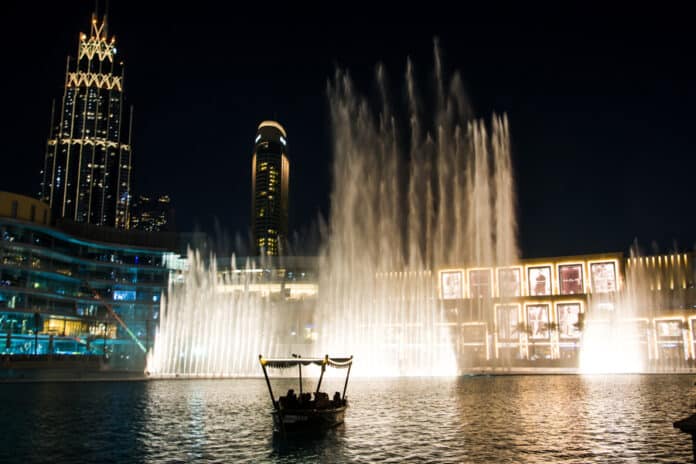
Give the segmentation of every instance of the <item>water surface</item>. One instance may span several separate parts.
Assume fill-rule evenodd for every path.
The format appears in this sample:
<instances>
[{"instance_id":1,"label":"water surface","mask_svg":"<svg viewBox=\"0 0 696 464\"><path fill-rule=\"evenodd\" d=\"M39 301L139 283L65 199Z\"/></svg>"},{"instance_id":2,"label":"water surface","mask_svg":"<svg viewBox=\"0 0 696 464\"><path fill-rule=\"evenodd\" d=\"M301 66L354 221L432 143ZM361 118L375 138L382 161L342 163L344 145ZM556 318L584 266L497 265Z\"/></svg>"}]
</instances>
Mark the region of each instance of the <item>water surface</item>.
<instances>
[{"instance_id":1,"label":"water surface","mask_svg":"<svg viewBox=\"0 0 696 464\"><path fill-rule=\"evenodd\" d=\"M276 462L281 463L342 462L543 463L581 463L692 462L690 437L673 428L672 422L691 413L695 397L694 377L689 375L628 375L620 376L521 376L363 380L350 381L348 395L351 403L344 425L322 436L283 441L273 437L268 394L264 379L18 384L0 385L4 405L0 414L0 462L102 463L107 462ZM337 379L329 379L326 389L330 393L343 387ZM279 392L292 386L286 379L273 382Z\"/></svg>"}]
</instances>

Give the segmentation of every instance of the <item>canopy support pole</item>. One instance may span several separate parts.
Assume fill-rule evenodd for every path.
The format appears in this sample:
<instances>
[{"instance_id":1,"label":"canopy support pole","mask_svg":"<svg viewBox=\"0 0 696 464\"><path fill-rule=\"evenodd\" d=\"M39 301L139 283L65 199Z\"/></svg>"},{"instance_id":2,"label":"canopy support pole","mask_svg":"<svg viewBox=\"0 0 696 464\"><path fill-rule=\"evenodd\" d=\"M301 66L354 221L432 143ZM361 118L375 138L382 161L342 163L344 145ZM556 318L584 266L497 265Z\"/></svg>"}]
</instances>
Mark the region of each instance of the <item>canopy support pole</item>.
<instances>
[{"instance_id":1,"label":"canopy support pole","mask_svg":"<svg viewBox=\"0 0 696 464\"><path fill-rule=\"evenodd\" d=\"M342 399L345 400L348 382L352 365L352 361L351 364L349 364L345 382L342 397ZM352 360L352 355L351 358Z\"/></svg>"},{"instance_id":2,"label":"canopy support pole","mask_svg":"<svg viewBox=\"0 0 696 464\"><path fill-rule=\"evenodd\" d=\"M264 375L272 402L275 410L279 411L279 406L277 402L275 400L270 381L267 372L265 364L262 359L262 355L259 355L260 364L261 364Z\"/></svg>"},{"instance_id":3,"label":"canopy support pole","mask_svg":"<svg viewBox=\"0 0 696 464\"><path fill-rule=\"evenodd\" d=\"M300 363L298 363L299 377L299 390L301 396L303 392L302 370L302 364ZM293 353L293 357L297 358L301 358L301 356L294 354Z\"/></svg>"},{"instance_id":4,"label":"canopy support pole","mask_svg":"<svg viewBox=\"0 0 696 464\"><path fill-rule=\"evenodd\" d=\"M316 398L316 394L319 392L321 385L324 373L326 368L326 364L328 363L328 355L326 355L323 364L322 362L321 371L320 378L319 378L315 394L315 398Z\"/></svg>"},{"instance_id":5,"label":"canopy support pole","mask_svg":"<svg viewBox=\"0 0 696 464\"><path fill-rule=\"evenodd\" d=\"M302 371L302 365L300 364L298 364L299 374L299 390L301 396L303 393Z\"/></svg>"},{"instance_id":6,"label":"canopy support pole","mask_svg":"<svg viewBox=\"0 0 696 464\"><path fill-rule=\"evenodd\" d=\"M283 418L283 414L280 409L279 402L276 402L274 396L269 378L267 374L266 367L261 355L259 355L259 360L263 370L264 375L272 402L274 408L277 413L278 420L280 424L281 433L284 438L286 437L286 433Z\"/></svg>"}]
</instances>

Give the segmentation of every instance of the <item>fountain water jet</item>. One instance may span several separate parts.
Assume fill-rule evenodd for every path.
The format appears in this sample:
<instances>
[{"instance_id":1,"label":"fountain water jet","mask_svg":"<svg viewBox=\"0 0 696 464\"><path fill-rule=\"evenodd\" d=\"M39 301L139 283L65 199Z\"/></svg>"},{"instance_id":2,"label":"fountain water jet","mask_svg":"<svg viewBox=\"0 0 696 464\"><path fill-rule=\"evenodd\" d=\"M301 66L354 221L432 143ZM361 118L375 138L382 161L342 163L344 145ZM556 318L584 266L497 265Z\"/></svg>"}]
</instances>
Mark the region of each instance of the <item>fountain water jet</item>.
<instances>
[{"instance_id":1,"label":"fountain water jet","mask_svg":"<svg viewBox=\"0 0 696 464\"><path fill-rule=\"evenodd\" d=\"M419 107L412 65L408 63L406 75L409 115L405 138L383 90L380 109L372 110L368 101L357 94L351 81L345 73L338 72L328 89L334 135L334 187L331 199L330 234L324 252L320 275L320 291L315 325L319 328L319 351L354 353L356 375L455 375L460 361L455 342L460 330L439 298L436 271L451 264L488 267L509 265L518 261L514 193L507 119L494 116L491 136L482 122L469 120L465 96L458 75L447 84L443 79L439 50L435 47L436 101L429 120L422 117L424 111ZM380 90L387 87L382 68L378 68L377 79ZM399 143L401 138L409 139L405 147Z\"/></svg>"},{"instance_id":2,"label":"fountain water jet","mask_svg":"<svg viewBox=\"0 0 696 464\"><path fill-rule=\"evenodd\" d=\"M218 272L215 259L211 257L209 265L201 258L200 253L189 250L187 258L189 264L183 275L183 282L170 284L167 297L162 297L161 309L154 347L148 358L148 372L154 375L200 376L205 377L258 375L258 354L280 355L279 340L284 326L274 302L258 293L248 291L250 285L254 283L256 272L236 272L234 256L232 260L232 272L222 274ZM246 271L252 270L248 264Z\"/></svg>"},{"instance_id":3,"label":"fountain water jet","mask_svg":"<svg viewBox=\"0 0 696 464\"><path fill-rule=\"evenodd\" d=\"M455 319L458 308L447 308L439 297L437 270L447 266L506 266L518 262L514 192L507 118L494 116L490 131L483 122L471 119L459 75L446 82L437 44L435 48L435 101L428 110L420 104L412 64L408 62L406 74L408 122L403 125L389 103L384 69L378 67L377 82L382 99L377 111L357 93L349 77L339 70L328 88L334 144L333 183L328 238L320 257L319 290L313 319L318 338L305 355L354 354L354 375L456 375L461 358L456 341L462 331ZM219 375L259 375L256 355L288 356L287 345L282 343L287 327L287 315L267 298L244 290L227 292L228 282L218 275L215 266L205 266L197 253L189 254L190 269L184 274L184 287L170 287L170 296L163 304L160 326L148 367L154 374Z\"/></svg>"}]
</instances>

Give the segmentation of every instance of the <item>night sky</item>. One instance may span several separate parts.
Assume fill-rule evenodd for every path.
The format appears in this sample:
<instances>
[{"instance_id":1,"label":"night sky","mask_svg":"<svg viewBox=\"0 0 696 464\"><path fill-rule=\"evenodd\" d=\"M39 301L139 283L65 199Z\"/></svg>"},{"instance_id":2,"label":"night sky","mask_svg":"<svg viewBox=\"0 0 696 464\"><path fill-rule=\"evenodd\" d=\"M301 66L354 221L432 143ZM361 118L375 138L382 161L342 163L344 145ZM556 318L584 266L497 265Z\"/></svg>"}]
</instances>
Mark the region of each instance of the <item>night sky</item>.
<instances>
[{"instance_id":1,"label":"night sky","mask_svg":"<svg viewBox=\"0 0 696 464\"><path fill-rule=\"evenodd\" d=\"M460 70L477 116L488 119L493 111L509 114L517 188L521 251L527 257L627 250L635 238L648 250L693 249L696 239L696 211L694 207L696 75L695 55L687 12L672 11L669 16L650 11L491 11L468 10L467 15L437 8L403 17L392 11L354 10L349 17L332 10L340 5L325 3L325 11L274 9L269 2L241 8L233 2L188 2L185 7L163 2L112 0L109 7L109 26L126 66L126 100L135 106L133 142L133 192L171 194L178 231L202 230L219 237L246 236L249 224L251 154L256 127L263 119L276 119L287 128L291 163L291 230L309 231L319 215L327 216L329 207L331 149L326 84L337 66L347 69L363 92L372 91L375 65L383 61L396 95L403 93L405 62L410 55L425 88L433 68L432 38L438 36L448 71ZM42 2L5 2L0 22L3 63L0 86L3 90L1 131L3 147L0 189L31 195L38 193L52 100L62 97L66 55L76 55L78 34L87 31L94 3L86 0Z\"/></svg>"}]
</instances>

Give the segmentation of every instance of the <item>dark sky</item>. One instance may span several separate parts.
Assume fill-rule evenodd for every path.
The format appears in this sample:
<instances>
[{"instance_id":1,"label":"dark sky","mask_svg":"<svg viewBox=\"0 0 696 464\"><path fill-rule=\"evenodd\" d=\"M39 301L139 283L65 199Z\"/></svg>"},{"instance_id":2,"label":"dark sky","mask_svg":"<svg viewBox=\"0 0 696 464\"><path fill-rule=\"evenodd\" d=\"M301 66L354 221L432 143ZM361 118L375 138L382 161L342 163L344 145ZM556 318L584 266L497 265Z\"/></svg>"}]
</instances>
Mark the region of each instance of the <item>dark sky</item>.
<instances>
[{"instance_id":1,"label":"dark sky","mask_svg":"<svg viewBox=\"0 0 696 464\"><path fill-rule=\"evenodd\" d=\"M133 191L171 194L176 209L178 230L189 231L199 228L214 234L216 222L230 235L247 233L250 204L250 157L257 124L263 119L278 119L288 130L291 163L291 228L304 230L329 209L331 152L326 83L337 65L348 69L361 90L370 92L376 63L383 61L397 94L401 93L406 57L411 56L425 83L432 68L432 38L439 37L447 69L461 71L477 116L488 118L492 112L506 112L510 119L518 200L521 248L525 257L626 250L635 238L646 247L655 242L661 250L692 249L696 240L696 211L694 207L696 75L695 52L687 11L600 10L484 11L468 9L463 13L432 6L403 17L395 10L358 10L346 17L334 9L343 4L324 4L324 9L277 9L267 2L241 8L234 2L187 2L183 8L170 2L111 0L109 9L110 31L116 35L119 53L126 63L126 99L135 106ZM78 32L87 32L94 1L65 0L48 2L5 2L0 22L3 63L1 78L3 155L0 189L35 195L49 126L51 100L62 96L66 55L76 55Z\"/></svg>"}]
</instances>

